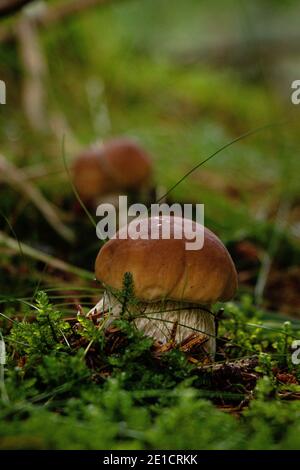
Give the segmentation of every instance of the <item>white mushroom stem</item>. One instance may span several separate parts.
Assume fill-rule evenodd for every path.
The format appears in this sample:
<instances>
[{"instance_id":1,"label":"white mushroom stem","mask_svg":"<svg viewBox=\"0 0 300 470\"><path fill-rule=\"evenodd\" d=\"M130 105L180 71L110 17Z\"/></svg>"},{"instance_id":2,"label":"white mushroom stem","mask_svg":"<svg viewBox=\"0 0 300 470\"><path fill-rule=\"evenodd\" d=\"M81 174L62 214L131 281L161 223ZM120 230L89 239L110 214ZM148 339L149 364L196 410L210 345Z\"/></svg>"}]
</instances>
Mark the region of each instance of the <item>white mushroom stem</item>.
<instances>
[{"instance_id":1,"label":"white mushroom stem","mask_svg":"<svg viewBox=\"0 0 300 470\"><path fill-rule=\"evenodd\" d=\"M188 303L167 300L163 301L149 303L145 302L140 302L137 307L135 305L133 314L134 318L134 323L139 330L143 331L145 335L150 336L163 343L170 341L175 322L177 326L174 339L179 344L193 333L203 334L207 335L207 340L202 347L213 360L216 348L215 329L215 323L213 314L199 305ZM116 297L110 293L106 291L98 304L88 312L87 316L97 313L108 316L107 326L114 320L120 317L122 310L122 305Z\"/></svg>"}]
</instances>

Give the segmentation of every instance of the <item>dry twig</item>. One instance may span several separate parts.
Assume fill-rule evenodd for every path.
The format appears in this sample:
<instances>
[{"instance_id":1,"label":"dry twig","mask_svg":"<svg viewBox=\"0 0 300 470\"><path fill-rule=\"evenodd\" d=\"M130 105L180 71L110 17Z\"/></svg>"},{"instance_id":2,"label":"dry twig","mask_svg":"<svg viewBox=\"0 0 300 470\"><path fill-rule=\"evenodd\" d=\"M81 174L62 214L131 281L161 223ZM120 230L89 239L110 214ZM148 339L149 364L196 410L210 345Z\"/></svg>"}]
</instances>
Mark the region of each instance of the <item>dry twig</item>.
<instances>
[{"instance_id":1,"label":"dry twig","mask_svg":"<svg viewBox=\"0 0 300 470\"><path fill-rule=\"evenodd\" d=\"M15 254L21 254L42 262L52 267L61 271L70 273L88 280L94 280L94 274L90 272L72 265L50 255L38 250L31 247L8 236L4 232L0 231L0 245L3 245L11 249Z\"/></svg>"},{"instance_id":2,"label":"dry twig","mask_svg":"<svg viewBox=\"0 0 300 470\"><path fill-rule=\"evenodd\" d=\"M83 13L96 6L104 6L111 3L111 0L71 0L63 4L54 5L50 7L43 3L40 8L36 8L31 15L38 27L44 28L65 20L79 14ZM15 40L15 31L13 26L10 25L4 26L0 29L0 42L9 42ZM12 0L7 0L5 1L9 2Z\"/></svg>"},{"instance_id":3,"label":"dry twig","mask_svg":"<svg viewBox=\"0 0 300 470\"><path fill-rule=\"evenodd\" d=\"M27 4L33 1L34 0L0 0L0 17L2 18L10 15L15 13L21 9Z\"/></svg>"},{"instance_id":4,"label":"dry twig","mask_svg":"<svg viewBox=\"0 0 300 470\"><path fill-rule=\"evenodd\" d=\"M47 128L46 97L46 92L45 81L47 74L47 65L40 44L36 24L29 15L22 15L20 20L17 23L15 31L23 70L22 91L22 98L24 113L32 129L37 132L45 132Z\"/></svg>"},{"instance_id":5,"label":"dry twig","mask_svg":"<svg viewBox=\"0 0 300 470\"><path fill-rule=\"evenodd\" d=\"M16 167L2 155L0 155L0 171L6 182L16 189L17 189L30 200L31 200L55 231L63 238L68 241L72 242L75 237L73 231L60 220L57 209L44 197L37 187L24 178L22 171Z\"/></svg>"}]
</instances>

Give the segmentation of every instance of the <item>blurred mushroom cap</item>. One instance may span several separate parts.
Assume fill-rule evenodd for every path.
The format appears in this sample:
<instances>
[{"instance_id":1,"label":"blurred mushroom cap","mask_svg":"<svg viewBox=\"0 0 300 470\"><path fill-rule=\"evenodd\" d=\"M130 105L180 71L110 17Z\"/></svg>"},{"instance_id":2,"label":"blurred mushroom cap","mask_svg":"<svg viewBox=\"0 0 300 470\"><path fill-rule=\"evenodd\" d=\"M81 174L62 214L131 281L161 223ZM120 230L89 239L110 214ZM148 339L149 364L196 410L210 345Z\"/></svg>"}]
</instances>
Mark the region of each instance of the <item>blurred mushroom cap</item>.
<instances>
[{"instance_id":1,"label":"blurred mushroom cap","mask_svg":"<svg viewBox=\"0 0 300 470\"><path fill-rule=\"evenodd\" d=\"M112 239L101 248L96 259L95 270L97 279L102 282L104 286L121 291L125 272L129 272L133 275L135 294L136 298L143 301L150 302L161 300L174 300L208 305L218 301L227 301L233 297L237 288L237 273L233 262L226 248L214 233L194 222L189 235L183 228L183 219L179 217L161 216L144 220L140 225L140 233L137 239L130 238L128 231L133 221L127 226L123 228L116 234L116 238ZM204 244L202 249L192 250L186 250L186 241L190 242L195 230L204 230ZM162 223L170 223L170 239L162 239L161 230ZM159 232L158 239L150 239L151 228L156 227ZM123 239L124 234L128 235L128 239Z\"/></svg>"},{"instance_id":2,"label":"blurred mushroom cap","mask_svg":"<svg viewBox=\"0 0 300 470\"><path fill-rule=\"evenodd\" d=\"M104 167L110 179L116 188L121 189L137 189L148 183L150 179L152 170L151 160L148 154L136 143L132 140L127 138L116 138L104 143L102 150L102 155Z\"/></svg>"},{"instance_id":3,"label":"blurred mushroom cap","mask_svg":"<svg viewBox=\"0 0 300 470\"><path fill-rule=\"evenodd\" d=\"M103 168L101 153L98 149L92 148L81 153L75 160L72 168L74 185L78 192L81 198L85 201L91 200L108 191L109 183Z\"/></svg>"},{"instance_id":4,"label":"blurred mushroom cap","mask_svg":"<svg viewBox=\"0 0 300 470\"><path fill-rule=\"evenodd\" d=\"M152 169L151 160L147 153L133 141L127 138L115 138L98 147L92 147L82 152L75 160L72 168L74 185L82 199L86 201L93 200L105 194L120 193L123 191L143 189L143 186L147 186L151 178Z\"/></svg>"}]
</instances>

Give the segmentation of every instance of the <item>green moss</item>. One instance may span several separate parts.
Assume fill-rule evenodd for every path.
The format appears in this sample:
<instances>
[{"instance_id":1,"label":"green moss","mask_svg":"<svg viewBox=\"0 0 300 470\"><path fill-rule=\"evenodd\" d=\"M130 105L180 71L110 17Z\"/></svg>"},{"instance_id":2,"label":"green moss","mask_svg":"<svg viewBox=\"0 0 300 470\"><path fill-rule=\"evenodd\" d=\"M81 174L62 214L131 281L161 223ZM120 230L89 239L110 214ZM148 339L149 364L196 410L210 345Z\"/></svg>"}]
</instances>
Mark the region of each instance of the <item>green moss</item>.
<instances>
[{"instance_id":1,"label":"green moss","mask_svg":"<svg viewBox=\"0 0 300 470\"><path fill-rule=\"evenodd\" d=\"M263 377L250 388L233 374L218 378L218 385L211 374L195 368L181 351L175 349L158 357L153 354L153 341L136 330L133 324L124 319L116 321L115 325L119 330L120 346L114 350L115 339L106 334L89 320L81 316L75 330L50 303L45 293L39 293L32 311L35 315L35 321L17 321L4 338L7 345L8 359L5 374L5 386L9 401L2 396L0 436L0 449L119 449L156 449L231 449L294 448L300 444L293 430L299 420L300 408L299 402L283 402L280 398L281 391L298 392L299 385L281 385L276 378L275 368L297 375L296 366L284 359L289 357L291 340L299 332L286 323L281 328L269 328L264 320L264 313L253 307L249 297L245 297L241 305L228 304L220 328L221 343L218 360L232 361L255 355L260 358L255 373ZM251 402L239 419L216 408L219 403L232 403L233 408L244 400ZM127 276L122 295L125 301L132 300L133 287Z\"/></svg>"}]
</instances>

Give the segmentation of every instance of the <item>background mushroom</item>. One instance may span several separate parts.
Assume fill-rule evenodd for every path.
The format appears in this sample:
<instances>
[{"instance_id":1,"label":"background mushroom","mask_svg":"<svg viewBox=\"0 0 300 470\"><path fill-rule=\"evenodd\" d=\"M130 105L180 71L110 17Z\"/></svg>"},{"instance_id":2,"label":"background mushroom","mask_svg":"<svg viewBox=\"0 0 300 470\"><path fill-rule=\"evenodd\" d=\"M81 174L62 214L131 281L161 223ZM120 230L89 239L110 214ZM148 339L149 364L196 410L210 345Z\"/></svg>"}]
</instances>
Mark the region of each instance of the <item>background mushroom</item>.
<instances>
[{"instance_id":1,"label":"background mushroom","mask_svg":"<svg viewBox=\"0 0 300 470\"><path fill-rule=\"evenodd\" d=\"M152 168L151 159L147 152L143 149L134 141L128 138L115 138L98 147L93 147L81 153L76 159L73 165L73 172L74 184L80 196L84 202L98 202L97 200L108 194L118 194L131 192L135 192L139 193L144 190L149 188L151 178Z\"/></svg>"},{"instance_id":2,"label":"background mushroom","mask_svg":"<svg viewBox=\"0 0 300 470\"><path fill-rule=\"evenodd\" d=\"M194 233L203 229L203 227L193 221L191 233L183 232L184 219L179 217L162 216L147 219L148 223L139 226L140 237L136 239L130 238L128 231L132 222L116 234L116 238L109 241L100 249L95 265L96 276L107 290L96 309L110 312L113 318L120 315L122 307L117 293L121 291L125 272L131 272L134 282L135 298L139 301L135 313L137 315L134 321L137 327L161 342L169 341L174 323L178 322L175 338L176 342L181 342L193 332L198 331L206 334L208 338L204 346L205 351L213 358L215 353L215 325L214 316L210 311L212 304L218 301L226 301L232 298L237 288L237 276L234 264L226 248L214 233L204 227L204 244L202 249L186 250L186 240L190 241ZM161 228L163 223L170 223L170 239L163 239ZM151 239L150 228L156 226L159 231L159 239ZM125 230L128 235L128 239L122 239ZM148 235L149 239L143 239Z\"/></svg>"}]
</instances>

